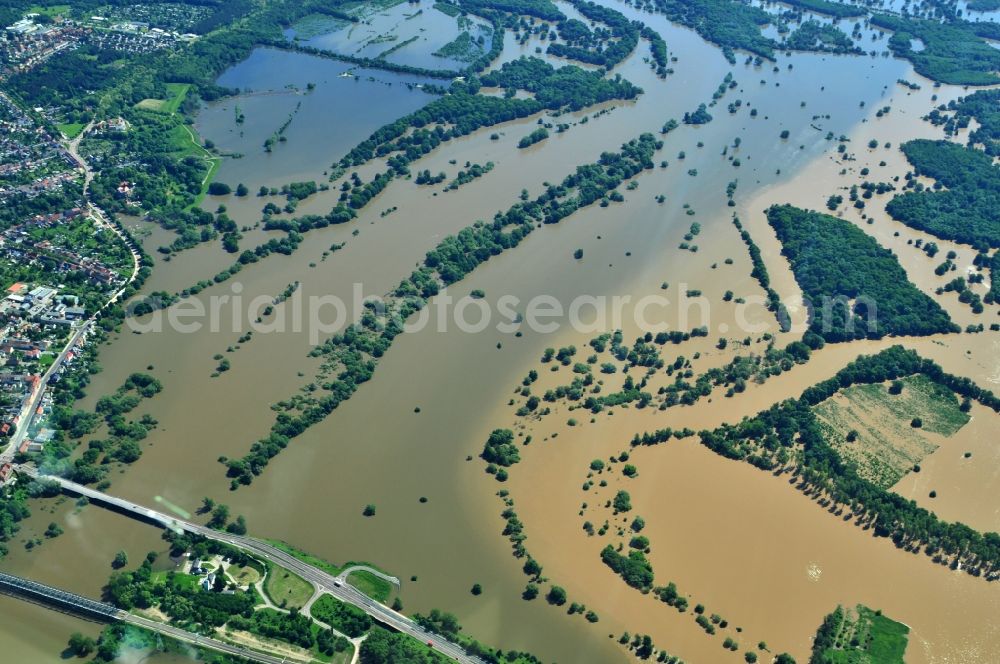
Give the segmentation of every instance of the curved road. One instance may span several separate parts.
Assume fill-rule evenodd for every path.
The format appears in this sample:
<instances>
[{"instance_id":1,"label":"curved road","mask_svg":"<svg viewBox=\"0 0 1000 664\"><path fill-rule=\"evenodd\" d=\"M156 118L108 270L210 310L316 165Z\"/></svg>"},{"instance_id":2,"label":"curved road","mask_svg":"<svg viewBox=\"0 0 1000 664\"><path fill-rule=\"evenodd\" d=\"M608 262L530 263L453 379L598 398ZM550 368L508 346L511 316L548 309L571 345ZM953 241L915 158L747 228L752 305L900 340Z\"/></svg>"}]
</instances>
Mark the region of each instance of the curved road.
<instances>
[{"instance_id":1,"label":"curved road","mask_svg":"<svg viewBox=\"0 0 1000 664\"><path fill-rule=\"evenodd\" d=\"M262 559L288 569L313 584L316 590L328 593L344 602L358 607L380 623L432 646L435 651L457 662L464 664L486 664L480 658L468 655L462 647L426 630L411 619L370 598L337 577L317 568L266 542L250 537L223 532L173 517L121 498L115 497L56 476L39 475L35 468L28 466L18 466L16 470L29 476L59 484L63 490L160 524L167 528L187 532L225 543L253 554Z\"/></svg>"},{"instance_id":2,"label":"curved road","mask_svg":"<svg viewBox=\"0 0 1000 664\"><path fill-rule=\"evenodd\" d=\"M72 140L67 142L66 149L84 172L83 198L92 217L96 223L109 229L120 239L129 251L133 262L132 272L121 288L112 295L106 303L87 320L77 328L53 363L39 381L36 391L27 401L19 419L20 423L6 448L0 454L0 466L6 463L10 463L24 439L45 392L45 387L52 376L61 369L68 354L75 346L78 341L92 326L102 312L120 300L125 291L137 278L141 264L141 255L134 242L117 223L109 220L105 212L91 202L87 193L89 185L93 177L93 173L86 161L79 154L78 149L80 141L85 134L94 125L93 120Z\"/></svg>"},{"instance_id":3,"label":"curved road","mask_svg":"<svg viewBox=\"0 0 1000 664\"><path fill-rule=\"evenodd\" d=\"M392 576L372 567L365 565L352 565L342 570L336 578L342 582L346 582L349 575L355 572L366 572L383 580L399 588L400 586L400 580L396 577Z\"/></svg>"},{"instance_id":4,"label":"curved road","mask_svg":"<svg viewBox=\"0 0 1000 664\"><path fill-rule=\"evenodd\" d=\"M248 537L234 535L177 519L134 503L99 492L58 477L50 476L38 476L33 468L21 466L17 469L31 476L57 482L65 490L157 522L168 528L179 529L232 545L292 571L313 584L318 592L326 592L340 600L360 608L377 621L432 646L434 650L462 664L484 664L482 659L468 655L462 647L426 630L409 618L373 600L345 582L346 573L336 577L310 565L268 543ZM29 417L1 456L0 461L9 461L26 433L30 417L40 401L47 381L60 366L81 335L89 329L101 311L118 301L127 286L134 281L140 268L140 256L132 240L95 205L90 201L86 192L93 175L88 163L78 154L79 143L92 122L74 140L67 142L67 150L84 171L84 199L92 215L114 232L128 247L133 259L133 272L122 288L92 317L81 326L42 379L37 393L30 402ZM397 584L399 580L372 569L358 567L350 570L364 569ZM180 635L171 635L191 642L199 636L179 629ZM129 614L128 622L146 620ZM162 625L153 621L145 621L154 625Z\"/></svg>"},{"instance_id":5,"label":"curved road","mask_svg":"<svg viewBox=\"0 0 1000 664\"><path fill-rule=\"evenodd\" d=\"M76 137L66 143L66 150L84 172L83 197L90 213L95 220L116 234L129 250L133 263L132 273L123 285L95 315L93 319L109 306L117 302L129 285L137 278L141 263L141 256L134 242L116 222L111 221L104 211L91 201L88 194L89 185L93 178L93 172L86 160L79 153L79 145L83 137L95 125L92 120Z\"/></svg>"},{"instance_id":6,"label":"curved road","mask_svg":"<svg viewBox=\"0 0 1000 664\"><path fill-rule=\"evenodd\" d=\"M191 632L168 624L148 619L74 593L9 574L0 573L0 591L16 596L33 598L47 604L63 607L80 614L103 621L117 621L135 625L153 632L168 636L182 642L196 645L203 648L234 655L263 664L285 664L289 662L304 662L304 660L279 657Z\"/></svg>"}]
</instances>

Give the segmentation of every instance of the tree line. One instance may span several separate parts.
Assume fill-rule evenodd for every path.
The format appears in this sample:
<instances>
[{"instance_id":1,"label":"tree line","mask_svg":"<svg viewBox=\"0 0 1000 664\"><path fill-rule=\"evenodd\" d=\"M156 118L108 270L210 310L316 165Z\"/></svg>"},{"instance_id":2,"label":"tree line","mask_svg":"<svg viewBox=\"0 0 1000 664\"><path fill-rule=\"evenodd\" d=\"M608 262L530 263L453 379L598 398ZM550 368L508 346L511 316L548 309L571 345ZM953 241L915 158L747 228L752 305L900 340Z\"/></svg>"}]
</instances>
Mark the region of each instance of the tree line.
<instances>
[{"instance_id":1,"label":"tree line","mask_svg":"<svg viewBox=\"0 0 1000 664\"><path fill-rule=\"evenodd\" d=\"M947 135L954 135L960 130L968 127L974 118L978 125L968 136L968 147L981 145L987 154L995 157L1000 156L1000 90L981 90L958 100L953 100L946 106L941 106L932 110L926 118L936 125L942 125ZM952 115L947 115L944 111L950 111Z\"/></svg>"},{"instance_id":2,"label":"tree line","mask_svg":"<svg viewBox=\"0 0 1000 664\"><path fill-rule=\"evenodd\" d=\"M779 294L771 287L769 274L760 250L749 233L742 225L738 217L734 215L733 222L748 250L752 265L751 277L758 281L768 298L768 310L774 312L781 331L786 332L791 329L790 317L780 298Z\"/></svg>"},{"instance_id":3,"label":"tree line","mask_svg":"<svg viewBox=\"0 0 1000 664\"><path fill-rule=\"evenodd\" d=\"M654 166L652 155L663 145L649 133L622 145L619 152L603 153L597 162L579 167L558 185L551 185L535 199L518 202L505 212L497 214L491 222L480 221L445 239L426 255L422 265L398 285L390 295L386 316L378 316L371 310L365 312L359 321L313 350L313 355L324 359L329 372L337 372L323 383L325 394L309 397L281 411L277 416L268 436L253 443L249 452L239 459L223 459L234 488L251 482L292 439L331 413L373 374L378 360L389 348L408 317L423 307L444 286L457 282L483 262L516 246L540 224L556 223L580 208L600 201L624 181Z\"/></svg>"},{"instance_id":4,"label":"tree line","mask_svg":"<svg viewBox=\"0 0 1000 664\"><path fill-rule=\"evenodd\" d=\"M745 460L762 469L775 470L791 464L802 481L801 486L822 493L835 503L850 508L856 519L871 527L874 536L891 538L898 547L918 549L943 562L958 564L969 573L995 580L1000 572L1000 535L993 532L981 533L961 523L943 521L932 512L859 476L856 466L842 458L826 436L812 408L850 385L880 383L920 373L964 398L975 401L1000 413L1000 398L966 378L948 374L938 365L901 346L893 346L876 355L859 357L831 378L805 390L798 399L789 399L735 425L726 424L716 430L699 432L702 444L728 458Z\"/></svg>"},{"instance_id":5,"label":"tree line","mask_svg":"<svg viewBox=\"0 0 1000 664\"><path fill-rule=\"evenodd\" d=\"M394 156L392 165L398 170L452 138L461 137L481 128L533 115L542 111L577 110L612 99L635 99L642 90L621 78L605 79L599 72L588 72L571 65L557 68L537 58L521 57L480 78L472 77L464 83L453 83L448 94L417 111L379 129L340 160L340 167L347 168L360 165L375 157ZM518 90L530 92L534 97L523 99L478 94L482 85L503 88L512 93Z\"/></svg>"}]
</instances>

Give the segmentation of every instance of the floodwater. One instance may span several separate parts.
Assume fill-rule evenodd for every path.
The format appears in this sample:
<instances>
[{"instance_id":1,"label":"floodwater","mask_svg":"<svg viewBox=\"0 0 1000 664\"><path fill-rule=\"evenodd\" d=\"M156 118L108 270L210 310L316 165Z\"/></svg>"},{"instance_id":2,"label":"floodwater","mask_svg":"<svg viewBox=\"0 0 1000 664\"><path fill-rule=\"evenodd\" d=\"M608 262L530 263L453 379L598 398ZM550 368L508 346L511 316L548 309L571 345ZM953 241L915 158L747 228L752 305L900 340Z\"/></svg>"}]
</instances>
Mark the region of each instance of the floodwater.
<instances>
[{"instance_id":1,"label":"floodwater","mask_svg":"<svg viewBox=\"0 0 1000 664\"><path fill-rule=\"evenodd\" d=\"M241 94L211 104L199 114L196 127L200 135L213 141L221 153L244 156L225 160L216 178L234 187L242 181L255 193L261 185L278 186L293 181L313 180L326 181L320 173L351 148L378 128L426 104L434 97L415 87L428 81L413 76L360 68L343 62L274 49L261 48L254 51L249 58L228 70L217 80L220 85L241 90ZM288 125L269 153L265 153L264 143L290 121Z\"/></svg>"},{"instance_id":2,"label":"floodwater","mask_svg":"<svg viewBox=\"0 0 1000 664\"><path fill-rule=\"evenodd\" d=\"M374 10L358 12L359 22L351 23L328 17L310 16L285 31L286 37L302 45L351 56L385 60L389 62L430 69L458 70L467 67L470 61L491 49L492 26L479 16L451 16L431 5L420 6L400 1L395 5ZM459 59L434 54L466 31L476 43L465 59Z\"/></svg>"},{"instance_id":3,"label":"floodwater","mask_svg":"<svg viewBox=\"0 0 1000 664\"><path fill-rule=\"evenodd\" d=\"M1000 532L1000 452L995 443L995 432L1000 430L1000 421L996 412L974 403L970 422L953 436L945 439L942 445L920 463L920 473L909 473L901 479L892 490L934 512L943 519L960 521L982 531ZM930 491L935 492L935 498L930 498Z\"/></svg>"},{"instance_id":4,"label":"floodwater","mask_svg":"<svg viewBox=\"0 0 1000 664\"><path fill-rule=\"evenodd\" d=\"M407 612L440 608L455 612L469 633L498 647L530 650L546 661L596 663L627 661L611 634L640 631L688 661L720 661L721 641L704 636L692 620L636 594L599 563L599 542L586 539L578 516L585 462L620 450L634 432L675 425L678 415L626 410L526 451L508 483L529 536L526 547L545 567L546 575L602 617L596 626L543 603L520 600L525 579L503 536L497 485L476 458L490 429L510 425L509 393L547 346L577 345L615 325L633 337L638 299L663 293L673 302L646 312L657 322L684 329L709 324L711 336L684 344L678 353L702 352L698 370L730 360L733 352L714 349L719 336L775 331L769 314L721 302L725 289L744 297L760 296L745 249L730 220L736 210L760 245L777 292L793 299L798 290L760 211L771 203L788 201L820 209L833 191L860 180L861 163L887 161L884 179L907 170L893 148L866 155L869 133L897 145L904 136L935 132L920 120L935 92L943 102L963 92L955 88L907 90L896 79L918 80L907 63L887 58L792 55L761 67L728 64L715 46L657 16L614 5L661 31L673 56L675 73L662 82L648 69L645 44L615 71L645 89L640 99L553 119L573 126L527 151L515 144L536 126L536 117L484 130L446 145L412 166L453 176L467 161L497 164L489 174L452 192L397 179L351 223L310 233L294 256L272 256L199 296L225 295L219 329L124 333L105 349L84 406L116 388L130 372L151 367L166 389L141 407L160 422L140 460L124 474L112 476L112 492L152 506L161 498L190 512L208 495L246 516L252 534L285 540L333 561L370 560L404 579L402 597ZM762 639L801 658L817 625L838 601L878 606L915 629L914 661L988 662L1000 639L986 624L998 608L996 588L907 555L824 512L780 479L722 459L689 442L644 451L641 463L643 493L635 497L650 524L655 569L746 630L745 645ZM535 195L579 165L706 102L729 71L739 83L711 111L713 123L672 131L657 159L670 164L639 175L624 203L581 211L553 227L539 229L515 250L492 259L447 293L455 298L481 288L489 304L506 294L526 301L543 292L566 302L579 295L632 297L621 325L606 322L590 330L526 331L521 338L489 328L477 334L429 329L399 336L370 381L332 415L295 440L250 487L231 493L217 456L241 456L271 426L271 404L291 396L313 376L309 331L263 334L236 348L255 313L233 303L262 296L260 308L296 280L302 297L336 295L350 302L358 282L367 296L390 291L441 238L514 203L522 188ZM358 139L427 98L384 72L371 74L393 86L336 78L341 63L263 50L225 74L220 82L249 90L281 92L225 101L206 109L197 123L201 136L244 157L225 162L219 179L251 187L316 178ZM125 547L133 561L163 546L156 530L89 506L77 515L68 501L24 524L24 536L40 533L53 520L80 526L28 553L15 541L4 567L96 597L116 551ZM836 372L858 353L885 347L884 343L824 349L813 361L717 407L718 400L680 411L693 428L749 414ZM986 384L998 372L989 334L913 343L945 366ZM213 275L233 260L214 243L159 263L146 290L176 290ZM36 624L36 633L0 627L14 651L59 653L68 635L66 620L26 606L16 619ZM871 205L876 237L893 247L918 287L934 290L933 263L906 243L907 232ZM240 225L254 225L265 200L253 196L205 201L209 210L223 202ZM685 289L700 289L713 304L707 320L687 321L675 302ZM299 213L326 212L337 200L339 182L299 206ZM828 133L849 135L857 161L840 165ZM282 143L266 154L261 145L302 101ZM693 221L702 225L697 253L677 248ZM231 371L213 379L214 356L233 346ZM819 585L803 583L803 568L815 561L823 572ZM726 185L737 179L736 208L726 206ZM545 436L565 428L558 413L547 420ZM962 304L941 300L964 326ZM367 503L377 504L377 516L366 520L360 512ZM875 118L877 107L892 106L890 116ZM252 230L244 248L266 236ZM473 583L483 584L481 597L468 593ZM246 118L236 127L236 104ZM324 258L335 242L345 247Z\"/></svg>"},{"instance_id":5,"label":"floodwater","mask_svg":"<svg viewBox=\"0 0 1000 664\"><path fill-rule=\"evenodd\" d=\"M989 619L1000 607L996 585L935 565L927 556L907 553L828 512L788 483L789 477L775 477L746 464L719 457L692 438L629 451L640 474L633 481L607 471L594 480L607 479L609 487L582 491L590 461L627 451L632 434L663 427L704 429L750 416L779 400L798 396L804 388L828 378L858 354L872 354L898 342L985 386L998 368L996 355L979 354L982 342L958 337L944 342L926 339L887 340L826 347L808 362L728 400L716 395L693 406L666 412L616 409L614 416L599 416L596 422L568 429L564 407L523 431L534 437L507 485L526 528L528 549L545 564L545 574L563 583L571 599L598 610L607 631L651 634L656 643L688 661L713 661L722 639L729 635L746 648L765 640L773 652L789 651L800 661L808 658L810 639L824 616L838 604L866 603L911 626L912 634L906 662L992 662L1000 634ZM644 516L657 585L675 581L681 593L727 619L732 627L708 638L693 622L693 614L678 612L627 587L600 562L599 549L622 538L588 537L581 528L586 519L598 527L607 519L621 526L602 506L622 487L630 492L634 515ZM947 481L949 467L930 471L942 499L949 498L952 510L941 515L985 527L1000 503L996 494L969 487L963 495ZM975 419L920 465L947 449L961 457L968 446L983 465L965 467L965 479L987 479L996 469L987 436L976 436ZM494 419L508 427L514 420L511 407ZM614 615L607 621L601 606L614 606ZM937 507L924 493L923 506ZM573 472L553 473L552 468L569 468Z\"/></svg>"}]
</instances>

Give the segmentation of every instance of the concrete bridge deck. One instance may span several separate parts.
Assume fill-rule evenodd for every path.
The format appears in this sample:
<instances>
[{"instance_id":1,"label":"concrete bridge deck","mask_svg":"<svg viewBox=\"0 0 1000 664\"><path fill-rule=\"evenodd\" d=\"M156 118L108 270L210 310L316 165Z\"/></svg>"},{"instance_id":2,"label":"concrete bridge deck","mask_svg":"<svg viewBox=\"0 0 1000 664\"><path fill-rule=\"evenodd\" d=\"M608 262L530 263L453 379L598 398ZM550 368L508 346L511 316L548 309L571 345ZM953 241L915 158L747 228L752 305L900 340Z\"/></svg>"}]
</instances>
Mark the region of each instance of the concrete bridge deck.
<instances>
[{"instance_id":1,"label":"concrete bridge deck","mask_svg":"<svg viewBox=\"0 0 1000 664\"><path fill-rule=\"evenodd\" d=\"M63 490L143 520L152 522L173 530L191 533L238 548L295 573L313 585L317 592L327 593L364 611L377 622L428 644L437 652L461 664L486 664L482 659L467 654L463 648L439 635L426 630L413 620L372 599L338 577L302 561L289 553L269 543L257 539L216 530L165 514L125 499L110 495L57 476L41 475L33 466L17 466L17 471L41 481L55 482Z\"/></svg>"}]
</instances>

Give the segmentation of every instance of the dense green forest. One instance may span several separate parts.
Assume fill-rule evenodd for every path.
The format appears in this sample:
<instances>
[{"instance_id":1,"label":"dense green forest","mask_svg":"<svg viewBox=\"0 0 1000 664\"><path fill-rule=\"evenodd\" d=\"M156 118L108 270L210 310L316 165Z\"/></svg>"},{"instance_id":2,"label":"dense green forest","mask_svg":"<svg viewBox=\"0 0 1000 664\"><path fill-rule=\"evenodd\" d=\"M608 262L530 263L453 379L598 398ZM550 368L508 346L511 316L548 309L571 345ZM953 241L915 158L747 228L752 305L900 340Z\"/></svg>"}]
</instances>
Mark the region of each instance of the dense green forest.
<instances>
[{"instance_id":1,"label":"dense green forest","mask_svg":"<svg viewBox=\"0 0 1000 664\"><path fill-rule=\"evenodd\" d=\"M968 136L969 147L981 145L987 154L995 157L1000 155L1000 89L979 90L971 95L950 103L945 107L932 110L926 118L936 125L943 125L945 132L949 135L954 135L960 130L969 127L970 121L974 119L978 125ZM951 111L951 116L942 111Z\"/></svg>"},{"instance_id":2,"label":"dense green forest","mask_svg":"<svg viewBox=\"0 0 1000 664\"><path fill-rule=\"evenodd\" d=\"M541 127L536 129L529 134L520 139L518 143L518 148L524 149L540 142L548 138L550 133L543 127Z\"/></svg>"},{"instance_id":3,"label":"dense green forest","mask_svg":"<svg viewBox=\"0 0 1000 664\"><path fill-rule=\"evenodd\" d=\"M958 330L938 304L911 284L893 253L882 247L871 237L848 221L820 213L785 205L771 207L767 212L768 220L782 244L782 253L790 262L792 270L810 308L810 331L831 343L863 338L880 338L886 335L925 335Z\"/></svg>"},{"instance_id":4,"label":"dense green forest","mask_svg":"<svg viewBox=\"0 0 1000 664\"><path fill-rule=\"evenodd\" d=\"M364 664L384 664L388 662L405 662L409 664L443 664L449 660L424 646L406 635L390 632L380 628L374 628L362 644L359 653L359 663Z\"/></svg>"},{"instance_id":5,"label":"dense green forest","mask_svg":"<svg viewBox=\"0 0 1000 664\"><path fill-rule=\"evenodd\" d=\"M849 36L835 26L821 24L816 21L803 21L786 39L783 44L784 48L793 50L827 52L842 54L864 54L863 50L855 45Z\"/></svg>"},{"instance_id":6,"label":"dense green forest","mask_svg":"<svg viewBox=\"0 0 1000 664\"><path fill-rule=\"evenodd\" d=\"M573 5L586 19L607 25L609 30L592 33L581 21L571 19L561 22L556 28L567 44L556 43L550 44L547 50L549 54L610 68L622 62L637 46L642 29L641 24L631 22L620 12L586 0L572 0Z\"/></svg>"},{"instance_id":7,"label":"dense green forest","mask_svg":"<svg viewBox=\"0 0 1000 664\"><path fill-rule=\"evenodd\" d=\"M565 19L565 15L549 0L461 0L460 5L471 13L480 14L490 10L496 10L517 15L530 16L547 21L556 22Z\"/></svg>"},{"instance_id":8,"label":"dense green forest","mask_svg":"<svg viewBox=\"0 0 1000 664\"><path fill-rule=\"evenodd\" d=\"M963 397L1000 412L1000 399L966 378L945 373L940 366L901 346L894 346L876 355L859 357L831 378L805 390L799 398L786 400L739 423L700 433L702 443L723 456L745 460L763 469L773 470L790 464L794 466L804 488L822 490L834 503L849 506L856 519L871 527L874 536L890 538L899 547L917 546L930 556L942 556L946 562L959 561L968 573L995 578L1000 569L1000 535L992 532L983 534L957 522L946 522L914 502L860 477L854 465L844 460L828 441L812 408L850 385L880 383L917 374L921 374Z\"/></svg>"},{"instance_id":9,"label":"dense green forest","mask_svg":"<svg viewBox=\"0 0 1000 664\"><path fill-rule=\"evenodd\" d=\"M652 588L654 577L652 566L641 551L634 550L624 554L617 552L610 543L601 552L602 561L624 580L628 585L641 590L647 590Z\"/></svg>"},{"instance_id":10,"label":"dense green forest","mask_svg":"<svg viewBox=\"0 0 1000 664\"><path fill-rule=\"evenodd\" d=\"M983 38L1000 39L1000 25L988 22L972 23L956 20L945 23L914 18L876 14L870 19L873 26L893 31L888 45L896 56L910 60L918 73L939 82L960 85L986 85L1000 82L996 73L1000 68L1000 50L991 47ZM915 50L911 42L918 38L923 44L923 50Z\"/></svg>"},{"instance_id":11,"label":"dense green forest","mask_svg":"<svg viewBox=\"0 0 1000 664\"><path fill-rule=\"evenodd\" d=\"M981 248L1000 247L1000 167L993 163L992 157L977 149L964 147L948 141L919 139L904 143L901 148L917 174L934 179L943 189L918 186L892 199L886 207L892 217L906 224L945 239L954 240Z\"/></svg>"},{"instance_id":12,"label":"dense green forest","mask_svg":"<svg viewBox=\"0 0 1000 664\"><path fill-rule=\"evenodd\" d=\"M988 302L1000 303L1000 251L996 251L993 255L990 260L988 265L990 273L990 289L985 299Z\"/></svg>"},{"instance_id":13,"label":"dense green forest","mask_svg":"<svg viewBox=\"0 0 1000 664\"><path fill-rule=\"evenodd\" d=\"M704 38L728 50L727 55L733 61L731 49L742 49L768 59L773 59L777 43L761 34L761 28L774 20L762 9L746 4L729 0L653 0L654 7L670 19L694 30Z\"/></svg>"}]
</instances>

